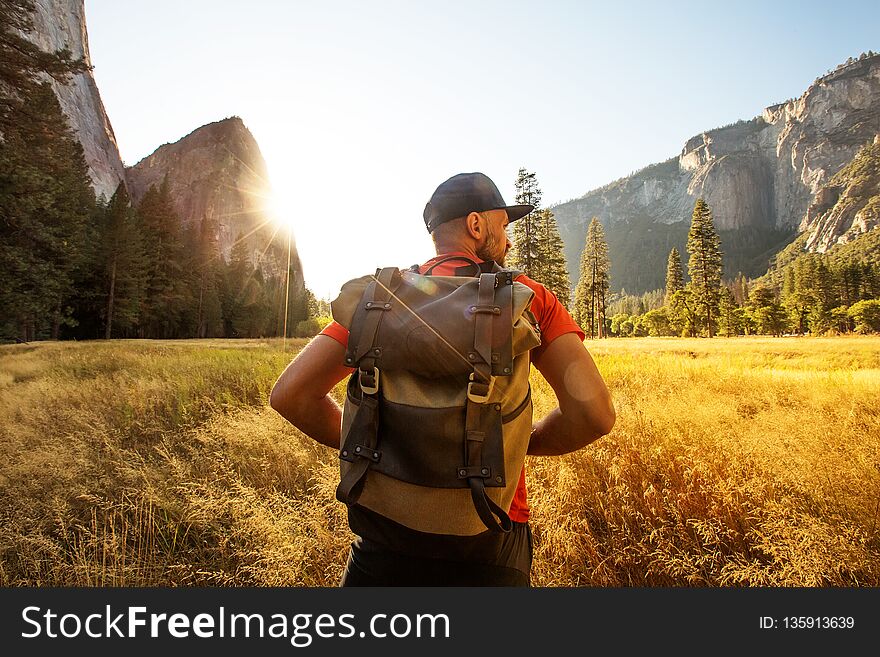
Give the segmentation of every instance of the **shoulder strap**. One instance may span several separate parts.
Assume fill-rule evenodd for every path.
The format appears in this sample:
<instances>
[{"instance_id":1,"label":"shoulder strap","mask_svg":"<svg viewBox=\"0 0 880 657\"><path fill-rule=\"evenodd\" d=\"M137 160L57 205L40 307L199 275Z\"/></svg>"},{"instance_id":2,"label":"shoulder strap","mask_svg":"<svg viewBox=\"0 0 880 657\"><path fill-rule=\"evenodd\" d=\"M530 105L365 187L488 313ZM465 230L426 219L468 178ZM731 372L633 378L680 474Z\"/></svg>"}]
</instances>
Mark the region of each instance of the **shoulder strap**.
<instances>
[{"instance_id":1,"label":"shoulder strap","mask_svg":"<svg viewBox=\"0 0 880 657\"><path fill-rule=\"evenodd\" d=\"M473 369L467 391L465 430L465 462L458 470L458 478L467 480L471 491L474 507L485 526L491 531L505 533L511 530L512 525L508 514L489 498L485 488L485 480L496 474L482 464L482 453L485 440L490 431L490 424L501 422L500 405L487 403L494 384L492 369L493 317L502 311L497 304L498 275L493 273L482 273L479 280L477 305L472 307L475 327L473 361Z\"/></svg>"},{"instance_id":2,"label":"shoulder strap","mask_svg":"<svg viewBox=\"0 0 880 657\"><path fill-rule=\"evenodd\" d=\"M442 258L436 262L429 268L426 270L424 275L431 275L434 269L438 266L447 262L456 260L465 261L469 263L474 266L479 267L479 264L475 261L465 256L449 256Z\"/></svg>"},{"instance_id":3,"label":"shoulder strap","mask_svg":"<svg viewBox=\"0 0 880 657\"><path fill-rule=\"evenodd\" d=\"M340 452L340 458L353 461L353 465L341 479L336 491L336 499L349 505L356 503L362 490L369 465L380 460L382 454L379 448L379 370L377 365L381 358L381 347L375 343L380 323L386 312L392 310L394 294L401 282L400 271L396 268L384 268L376 272L374 279L365 291L353 319L346 359L346 363L359 367L356 374L362 392L360 405L353 420L353 428L364 442L349 446L355 453L350 455L345 448Z\"/></svg>"}]
</instances>

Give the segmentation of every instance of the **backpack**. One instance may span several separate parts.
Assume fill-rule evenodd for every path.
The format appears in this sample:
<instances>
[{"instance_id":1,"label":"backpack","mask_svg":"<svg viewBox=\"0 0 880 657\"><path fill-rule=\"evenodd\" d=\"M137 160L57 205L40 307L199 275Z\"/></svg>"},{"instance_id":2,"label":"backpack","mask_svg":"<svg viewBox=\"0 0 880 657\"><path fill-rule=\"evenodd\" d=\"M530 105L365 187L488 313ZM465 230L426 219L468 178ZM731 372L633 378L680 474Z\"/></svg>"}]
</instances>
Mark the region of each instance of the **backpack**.
<instances>
[{"instance_id":1,"label":"backpack","mask_svg":"<svg viewBox=\"0 0 880 657\"><path fill-rule=\"evenodd\" d=\"M490 262L456 270L456 276L419 275L417 266L403 271L396 268L378 269L376 274L348 281L331 305L333 319L350 330L344 365L356 368L348 382L343 412L339 483L335 497L350 507L359 506L411 529L432 534L471 536L486 532L509 532L512 525L507 513L519 481L532 427L529 351L540 344L540 334L530 308L534 291L513 279L519 274Z\"/></svg>"}]
</instances>

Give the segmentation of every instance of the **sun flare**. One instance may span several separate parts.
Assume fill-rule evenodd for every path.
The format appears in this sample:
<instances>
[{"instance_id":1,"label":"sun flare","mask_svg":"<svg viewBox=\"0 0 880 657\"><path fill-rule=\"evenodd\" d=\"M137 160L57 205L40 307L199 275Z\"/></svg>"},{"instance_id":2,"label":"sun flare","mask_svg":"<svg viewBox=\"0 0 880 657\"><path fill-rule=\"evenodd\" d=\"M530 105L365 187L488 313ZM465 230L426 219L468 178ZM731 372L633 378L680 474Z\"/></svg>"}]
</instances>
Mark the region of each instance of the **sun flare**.
<instances>
[{"instance_id":1,"label":"sun flare","mask_svg":"<svg viewBox=\"0 0 880 657\"><path fill-rule=\"evenodd\" d=\"M273 186L272 192L267 199L267 211L273 222L281 228L292 230L295 216L291 199L281 189Z\"/></svg>"}]
</instances>

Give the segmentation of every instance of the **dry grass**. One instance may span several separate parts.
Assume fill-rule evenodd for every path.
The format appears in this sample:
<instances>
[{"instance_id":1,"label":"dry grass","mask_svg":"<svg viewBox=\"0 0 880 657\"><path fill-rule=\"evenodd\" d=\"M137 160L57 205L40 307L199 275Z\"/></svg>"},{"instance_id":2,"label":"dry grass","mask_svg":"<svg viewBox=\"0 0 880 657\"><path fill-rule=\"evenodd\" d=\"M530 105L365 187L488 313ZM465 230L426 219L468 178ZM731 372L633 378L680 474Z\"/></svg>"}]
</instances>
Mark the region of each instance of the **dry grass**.
<instances>
[{"instance_id":1,"label":"dry grass","mask_svg":"<svg viewBox=\"0 0 880 657\"><path fill-rule=\"evenodd\" d=\"M533 581L540 586L879 586L880 575L880 338L690 339L645 338L587 343L614 395L619 418L613 433L582 451L565 457L528 460L528 481L536 543ZM306 438L266 406L270 387L302 340L282 352L280 340L264 341L116 341L109 343L46 343L0 347L0 585L73 586L157 585L334 586L340 576L351 535L333 492L338 477L336 455ZM534 376L536 417L552 409L554 397L539 375Z\"/></svg>"}]
</instances>

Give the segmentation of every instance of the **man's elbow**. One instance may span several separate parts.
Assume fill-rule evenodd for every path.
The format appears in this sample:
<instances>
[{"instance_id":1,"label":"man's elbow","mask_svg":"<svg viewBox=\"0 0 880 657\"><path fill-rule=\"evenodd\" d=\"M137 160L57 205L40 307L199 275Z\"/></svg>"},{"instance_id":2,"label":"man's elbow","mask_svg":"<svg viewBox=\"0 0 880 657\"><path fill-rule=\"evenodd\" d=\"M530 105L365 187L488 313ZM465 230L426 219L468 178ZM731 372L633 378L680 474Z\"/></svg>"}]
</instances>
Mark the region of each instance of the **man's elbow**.
<instances>
[{"instance_id":1,"label":"man's elbow","mask_svg":"<svg viewBox=\"0 0 880 657\"><path fill-rule=\"evenodd\" d=\"M588 443L598 439L610 433L616 422L616 413L614 408L609 399L607 402L600 405L593 405L583 408L581 414L579 423L583 430L584 435L589 437Z\"/></svg>"},{"instance_id":2,"label":"man's elbow","mask_svg":"<svg viewBox=\"0 0 880 657\"><path fill-rule=\"evenodd\" d=\"M270 393L269 400L270 407L295 425L298 412L298 405L295 403L299 395L288 387L283 386L280 382L275 385Z\"/></svg>"},{"instance_id":3,"label":"man's elbow","mask_svg":"<svg viewBox=\"0 0 880 657\"><path fill-rule=\"evenodd\" d=\"M271 390L269 398L269 404L272 409L279 412L280 399L280 395L277 386Z\"/></svg>"},{"instance_id":4,"label":"man's elbow","mask_svg":"<svg viewBox=\"0 0 880 657\"><path fill-rule=\"evenodd\" d=\"M593 418L593 428L598 438L610 434L616 422L616 413L612 405L608 408L598 415L598 417Z\"/></svg>"}]
</instances>

